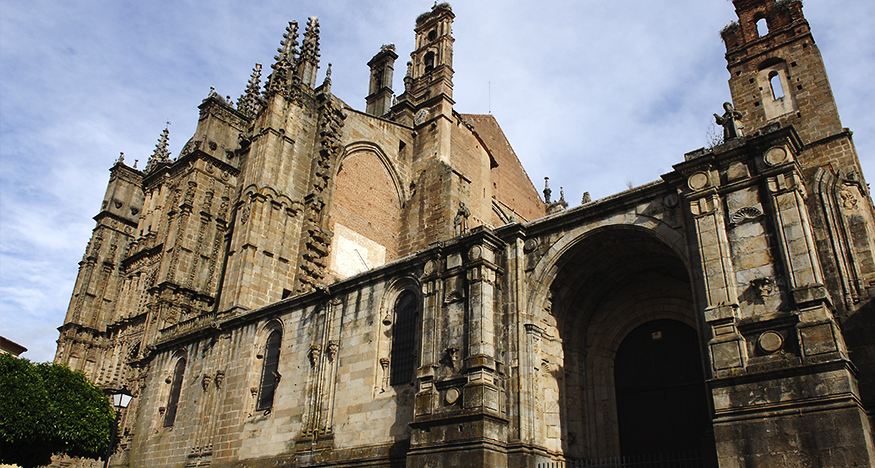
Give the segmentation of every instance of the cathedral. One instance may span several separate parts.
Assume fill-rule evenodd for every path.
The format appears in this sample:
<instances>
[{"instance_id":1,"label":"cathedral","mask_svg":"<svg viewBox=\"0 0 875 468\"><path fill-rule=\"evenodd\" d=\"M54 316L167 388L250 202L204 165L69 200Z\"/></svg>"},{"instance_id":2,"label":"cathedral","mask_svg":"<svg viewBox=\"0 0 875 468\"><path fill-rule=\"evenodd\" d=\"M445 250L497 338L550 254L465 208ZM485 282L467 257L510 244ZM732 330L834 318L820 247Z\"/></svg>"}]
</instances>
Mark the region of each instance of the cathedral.
<instances>
[{"instance_id":1,"label":"cathedral","mask_svg":"<svg viewBox=\"0 0 875 468\"><path fill-rule=\"evenodd\" d=\"M269 71L258 65L237 102L211 92L201 104L196 130L175 159L169 154L166 129L144 169L128 166L121 156L112 169L93 233L83 257L54 357L108 389L127 388L135 397L121 416L120 441L109 462L118 467L509 467L513 468L875 466L872 425L875 403L875 210L848 128L843 129L822 60L798 0L733 0L738 17L722 31L732 99L716 117L724 138L712 147L691 151L654 182L571 208L534 187L494 117L454 111L452 7L439 3L415 19L415 47L404 67L403 90L391 89L398 53L393 45L383 46L370 61L369 92L363 112L332 95L330 64L320 76L319 21L290 22Z\"/></svg>"}]
</instances>

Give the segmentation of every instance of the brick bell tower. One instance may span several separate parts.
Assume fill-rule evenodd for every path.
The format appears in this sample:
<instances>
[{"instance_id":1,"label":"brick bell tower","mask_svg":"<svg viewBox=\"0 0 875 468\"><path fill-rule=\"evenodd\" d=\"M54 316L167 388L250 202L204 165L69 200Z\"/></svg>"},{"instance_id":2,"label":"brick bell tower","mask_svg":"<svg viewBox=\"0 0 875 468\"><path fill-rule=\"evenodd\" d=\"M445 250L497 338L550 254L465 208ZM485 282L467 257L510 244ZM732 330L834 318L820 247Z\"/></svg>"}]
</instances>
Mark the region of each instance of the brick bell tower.
<instances>
[{"instance_id":1,"label":"brick bell tower","mask_svg":"<svg viewBox=\"0 0 875 468\"><path fill-rule=\"evenodd\" d=\"M801 162L809 175L818 167L830 165L834 171L861 173L849 130L843 128L821 55L802 11L802 2L798 0L734 0L738 21L730 24L721 33L726 49L727 68L731 74L729 85L734 105L744 116L744 123L750 135L765 126L777 123L784 127L792 125L808 148ZM847 148L839 154L828 149L836 139Z\"/></svg>"}]
</instances>

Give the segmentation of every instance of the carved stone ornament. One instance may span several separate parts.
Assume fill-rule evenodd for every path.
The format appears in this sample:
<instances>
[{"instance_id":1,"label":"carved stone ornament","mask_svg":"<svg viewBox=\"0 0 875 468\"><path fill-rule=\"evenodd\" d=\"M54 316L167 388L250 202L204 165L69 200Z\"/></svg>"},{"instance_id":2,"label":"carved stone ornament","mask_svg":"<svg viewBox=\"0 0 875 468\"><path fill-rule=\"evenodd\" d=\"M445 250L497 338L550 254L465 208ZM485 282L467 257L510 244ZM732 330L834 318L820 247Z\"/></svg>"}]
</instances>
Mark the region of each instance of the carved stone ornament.
<instances>
[{"instance_id":1,"label":"carved stone ornament","mask_svg":"<svg viewBox=\"0 0 875 468\"><path fill-rule=\"evenodd\" d=\"M663 205L667 208L674 208L678 206L679 200L678 196L675 194L670 194L663 198Z\"/></svg>"},{"instance_id":2,"label":"carved stone ornament","mask_svg":"<svg viewBox=\"0 0 875 468\"><path fill-rule=\"evenodd\" d=\"M771 166L776 166L783 163L787 162L788 158L788 154L786 150L782 147L773 147L766 152L764 156L764 162Z\"/></svg>"},{"instance_id":3,"label":"carved stone ornament","mask_svg":"<svg viewBox=\"0 0 875 468\"><path fill-rule=\"evenodd\" d=\"M695 190L699 190L704 188L709 185L710 179L707 173L703 172L698 172L689 177L688 184L690 189Z\"/></svg>"},{"instance_id":4,"label":"carved stone ornament","mask_svg":"<svg viewBox=\"0 0 875 468\"><path fill-rule=\"evenodd\" d=\"M205 374L202 379L202 386L204 391L206 391L209 389L210 385L212 382L212 376L208 374Z\"/></svg>"},{"instance_id":5,"label":"carved stone ornament","mask_svg":"<svg viewBox=\"0 0 875 468\"><path fill-rule=\"evenodd\" d=\"M841 189L839 193L841 200L843 208L847 210L856 210L858 201L855 195L851 190L845 189Z\"/></svg>"},{"instance_id":6,"label":"carved stone ornament","mask_svg":"<svg viewBox=\"0 0 875 468\"><path fill-rule=\"evenodd\" d=\"M461 395L458 389L454 388L451 388L446 391L445 398L446 403L450 405L456 403Z\"/></svg>"},{"instance_id":7,"label":"carved stone ornament","mask_svg":"<svg viewBox=\"0 0 875 468\"><path fill-rule=\"evenodd\" d=\"M482 250L480 246L476 246L471 247L468 253L469 259L473 261L480 259L482 256Z\"/></svg>"},{"instance_id":8,"label":"carved stone ornament","mask_svg":"<svg viewBox=\"0 0 875 468\"><path fill-rule=\"evenodd\" d=\"M221 389L225 376L225 372L221 370L218 370L215 379L216 387L220 389Z\"/></svg>"},{"instance_id":9,"label":"carved stone ornament","mask_svg":"<svg viewBox=\"0 0 875 468\"><path fill-rule=\"evenodd\" d=\"M529 253L533 251L538 248L538 243L537 239L529 239L525 241L524 246L524 251L525 253Z\"/></svg>"},{"instance_id":10,"label":"carved stone ornament","mask_svg":"<svg viewBox=\"0 0 875 468\"><path fill-rule=\"evenodd\" d=\"M327 351L327 356L329 360L329 361L333 361L336 355L339 346L338 342L334 340L330 340L328 344Z\"/></svg>"},{"instance_id":11,"label":"carved stone ornament","mask_svg":"<svg viewBox=\"0 0 875 468\"><path fill-rule=\"evenodd\" d=\"M424 274L426 275L430 275L434 273L436 268L435 267L435 261L433 260L428 260L425 265L424 268Z\"/></svg>"},{"instance_id":12,"label":"carved stone ornament","mask_svg":"<svg viewBox=\"0 0 875 468\"><path fill-rule=\"evenodd\" d=\"M755 288L760 296L764 298L770 295L774 292L775 288L775 282L770 278L766 277L764 278L759 278L755 279L750 282L751 286Z\"/></svg>"},{"instance_id":13,"label":"carved stone ornament","mask_svg":"<svg viewBox=\"0 0 875 468\"><path fill-rule=\"evenodd\" d=\"M750 219L753 219L762 216L763 214L762 210L758 207L754 206L750 206L741 208L730 214L730 222L733 224L738 224Z\"/></svg>"},{"instance_id":14,"label":"carved stone ornament","mask_svg":"<svg viewBox=\"0 0 875 468\"><path fill-rule=\"evenodd\" d=\"M757 341L758 346L765 352L770 354L776 352L782 348L783 344L783 339L782 335L774 331L766 331L760 335Z\"/></svg>"},{"instance_id":15,"label":"carved stone ornament","mask_svg":"<svg viewBox=\"0 0 875 468\"><path fill-rule=\"evenodd\" d=\"M308 358L310 362L311 366L315 367L321 353L319 346L315 345L311 345L310 350L308 354Z\"/></svg>"}]
</instances>

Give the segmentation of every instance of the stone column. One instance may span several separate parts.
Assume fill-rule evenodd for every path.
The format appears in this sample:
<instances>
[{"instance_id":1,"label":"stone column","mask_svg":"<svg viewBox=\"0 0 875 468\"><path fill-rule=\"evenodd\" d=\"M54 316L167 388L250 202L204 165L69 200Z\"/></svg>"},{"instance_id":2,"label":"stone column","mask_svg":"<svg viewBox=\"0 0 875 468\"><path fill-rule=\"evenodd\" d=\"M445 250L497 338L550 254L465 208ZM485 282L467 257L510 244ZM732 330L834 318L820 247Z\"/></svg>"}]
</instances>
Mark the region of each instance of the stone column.
<instances>
[{"instance_id":1,"label":"stone column","mask_svg":"<svg viewBox=\"0 0 875 468\"><path fill-rule=\"evenodd\" d=\"M467 279L469 292L468 347L465 363L468 382L464 389L464 406L466 410L479 410L500 413L500 393L495 381L496 364L495 359L495 282L496 278L495 251L496 246L484 241L482 244L471 246L468 251Z\"/></svg>"},{"instance_id":2,"label":"stone column","mask_svg":"<svg viewBox=\"0 0 875 468\"><path fill-rule=\"evenodd\" d=\"M766 183L771 201L771 214L775 227L781 259L787 275L788 286L799 318L797 330L803 360L840 359L848 355L831 310L831 299L825 286L807 208L805 204L806 192L801 176L786 149L778 146L767 151L764 157L764 166L783 166L787 171L777 173L767 178Z\"/></svg>"},{"instance_id":3,"label":"stone column","mask_svg":"<svg viewBox=\"0 0 875 468\"><path fill-rule=\"evenodd\" d=\"M706 307L704 313L705 320L711 328L713 336L709 343L712 367L716 376L730 374L736 370L744 367L747 353L743 338L737 329L738 310L736 281L726 229L721 198L716 189L719 184L719 175L716 170L710 167L704 167L688 176L687 185L691 191L688 195L694 226L705 290Z\"/></svg>"}]
</instances>

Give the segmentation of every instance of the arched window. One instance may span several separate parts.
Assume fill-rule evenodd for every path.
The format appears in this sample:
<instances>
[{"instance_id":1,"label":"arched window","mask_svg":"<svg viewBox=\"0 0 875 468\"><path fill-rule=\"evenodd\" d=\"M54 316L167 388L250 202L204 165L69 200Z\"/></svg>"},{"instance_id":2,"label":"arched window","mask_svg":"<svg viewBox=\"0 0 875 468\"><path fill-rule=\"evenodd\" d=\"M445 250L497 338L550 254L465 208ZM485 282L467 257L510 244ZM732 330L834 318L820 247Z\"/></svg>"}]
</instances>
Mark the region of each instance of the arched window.
<instances>
[{"instance_id":1,"label":"arched window","mask_svg":"<svg viewBox=\"0 0 875 468\"><path fill-rule=\"evenodd\" d=\"M281 376L278 372L278 367L281 339L281 334L280 330L273 330L267 338L263 362L262 372L256 407L256 411L263 411L270 410L273 404L276 386L278 385Z\"/></svg>"},{"instance_id":2,"label":"arched window","mask_svg":"<svg viewBox=\"0 0 875 468\"><path fill-rule=\"evenodd\" d=\"M784 93L779 74L777 71L771 71L769 74L769 81L773 97L775 100L780 99L784 97Z\"/></svg>"},{"instance_id":3,"label":"arched window","mask_svg":"<svg viewBox=\"0 0 875 468\"><path fill-rule=\"evenodd\" d=\"M425 55L424 59L425 69L426 73L434 68L435 56L434 52L429 52Z\"/></svg>"},{"instance_id":4,"label":"arched window","mask_svg":"<svg viewBox=\"0 0 875 468\"><path fill-rule=\"evenodd\" d=\"M180 358L176 364L171 382L171 386L164 421L164 427L172 427L174 424L179 402L186 362L185 358Z\"/></svg>"},{"instance_id":5,"label":"arched window","mask_svg":"<svg viewBox=\"0 0 875 468\"><path fill-rule=\"evenodd\" d=\"M763 37L769 33L768 26L766 19L764 17L757 19L756 24L757 32L759 37Z\"/></svg>"},{"instance_id":6,"label":"arched window","mask_svg":"<svg viewBox=\"0 0 875 468\"><path fill-rule=\"evenodd\" d=\"M402 384L411 382L414 378L415 364L417 359L416 342L417 297L414 292L408 290L401 293L395 302L394 310L395 322L393 329L393 337L391 359L392 368L390 385Z\"/></svg>"}]
</instances>

